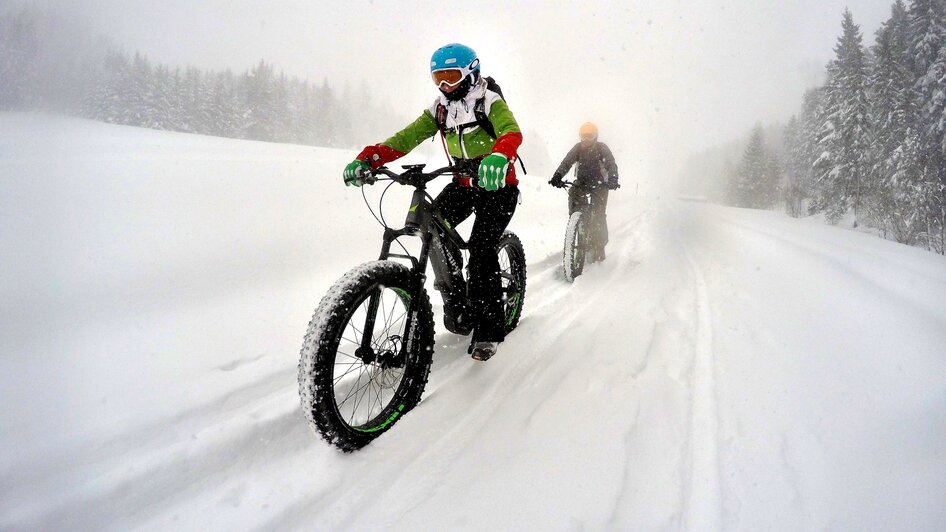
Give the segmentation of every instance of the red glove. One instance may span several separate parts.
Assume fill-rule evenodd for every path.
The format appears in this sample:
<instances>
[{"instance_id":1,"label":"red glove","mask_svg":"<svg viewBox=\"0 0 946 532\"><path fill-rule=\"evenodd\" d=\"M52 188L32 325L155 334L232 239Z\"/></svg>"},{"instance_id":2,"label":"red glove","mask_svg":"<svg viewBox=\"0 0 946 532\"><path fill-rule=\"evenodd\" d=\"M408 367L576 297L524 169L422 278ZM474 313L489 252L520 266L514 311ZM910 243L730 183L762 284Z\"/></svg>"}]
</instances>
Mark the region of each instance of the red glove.
<instances>
[{"instance_id":1,"label":"red glove","mask_svg":"<svg viewBox=\"0 0 946 532\"><path fill-rule=\"evenodd\" d=\"M376 169L390 162L399 159L406 154L382 144L375 144L377 145L366 146L356 158L356 160L362 160L367 162L371 165L372 169Z\"/></svg>"}]
</instances>

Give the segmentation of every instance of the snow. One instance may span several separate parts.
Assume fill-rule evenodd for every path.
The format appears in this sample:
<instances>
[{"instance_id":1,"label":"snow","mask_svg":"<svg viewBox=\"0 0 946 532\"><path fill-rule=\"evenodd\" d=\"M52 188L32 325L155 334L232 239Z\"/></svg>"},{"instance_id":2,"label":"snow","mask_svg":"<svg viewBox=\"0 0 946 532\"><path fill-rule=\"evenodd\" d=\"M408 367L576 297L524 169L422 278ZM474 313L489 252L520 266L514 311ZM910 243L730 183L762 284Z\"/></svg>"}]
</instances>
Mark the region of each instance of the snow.
<instances>
[{"instance_id":1,"label":"snow","mask_svg":"<svg viewBox=\"0 0 946 532\"><path fill-rule=\"evenodd\" d=\"M560 256L566 217L565 195L536 176L523 178L523 202L511 227L522 238L529 261L528 293L521 323L489 363L474 363L466 353L467 340L443 331L436 293L437 351L424 401L389 432L358 453L340 454L311 433L299 407L295 369L306 325L319 300L342 272L377 257L381 233L356 190L341 185L340 171L351 152L167 133L38 115L0 114L0 368L0 529L484 529L689 529L693 530L942 529L946 516L946 258L875 237L784 215L614 192L609 210L612 241L606 263L590 265L572 285L562 279ZM392 188L386 199L386 218L400 220L410 193Z\"/></svg>"}]
</instances>

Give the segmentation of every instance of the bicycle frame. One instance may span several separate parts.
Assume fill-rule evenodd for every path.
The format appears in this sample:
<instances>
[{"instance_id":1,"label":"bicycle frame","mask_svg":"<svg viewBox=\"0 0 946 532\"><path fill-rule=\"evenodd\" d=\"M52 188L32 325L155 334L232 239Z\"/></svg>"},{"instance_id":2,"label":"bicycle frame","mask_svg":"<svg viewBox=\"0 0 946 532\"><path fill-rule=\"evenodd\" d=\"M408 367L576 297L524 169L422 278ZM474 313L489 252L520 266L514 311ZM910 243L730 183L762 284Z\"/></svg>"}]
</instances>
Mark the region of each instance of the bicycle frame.
<instances>
[{"instance_id":1,"label":"bicycle frame","mask_svg":"<svg viewBox=\"0 0 946 532\"><path fill-rule=\"evenodd\" d=\"M584 216L590 213L593 202L593 197L592 193L597 187L592 187L590 188L586 188L581 195L582 199L578 210L582 212ZM572 181L564 181L565 187L566 189L574 187L575 183Z\"/></svg>"},{"instance_id":2,"label":"bicycle frame","mask_svg":"<svg viewBox=\"0 0 946 532\"><path fill-rule=\"evenodd\" d=\"M444 235L449 243L461 250L468 250L468 244L454 228L434 208L426 189L427 178L447 170L443 169L425 175L421 171L424 165L409 165L401 176L385 171L397 182L415 187L404 225L401 229L385 227L379 260L402 259L411 261L413 274L411 293L416 294L422 290L427 279L426 271L429 260L434 270L435 278L442 283L450 295L455 293L455 279L462 276L463 265L455 263L445 249L440 234ZM373 358L371 343L380 294L374 292L369 302L367 317L362 334L362 344L356 351L356 356ZM407 254L391 253L391 245L403 235L421 238L421 250L417 257ZM410 351L416 320L416 298L410 296L407 313L409 328L402 349L405 353ZM445 307L458 304L445 298ZM464 291L464 304L466 295Z\"/></svg>"}]
</instances>

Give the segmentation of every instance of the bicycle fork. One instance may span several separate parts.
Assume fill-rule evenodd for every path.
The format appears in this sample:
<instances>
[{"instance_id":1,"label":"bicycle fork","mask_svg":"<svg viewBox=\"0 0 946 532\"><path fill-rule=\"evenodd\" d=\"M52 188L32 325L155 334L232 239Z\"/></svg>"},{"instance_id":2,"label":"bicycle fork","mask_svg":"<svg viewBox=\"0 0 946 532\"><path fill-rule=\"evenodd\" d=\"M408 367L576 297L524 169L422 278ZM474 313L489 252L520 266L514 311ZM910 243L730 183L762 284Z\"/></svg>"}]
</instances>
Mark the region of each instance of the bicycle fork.
<instances>
[{"instance_id":1,"label":"bicycle fork","mask_svg":"<svg viewBox=\"0 0 946 532\"><path fill-rule=\"evenodd\" d=\"M414 295L421 294L426 280L426 270L432 235L428 232L421 232L422 218L426 212L418 207L410 211L404 228L399 230L386 228L379 260L387 260L391 258L409 259L413 266L410 291L406 294L397 294L407 298L407 319L405 336L400 343L400 349L393 360L383 360L372 346L377 313L380 302L381 289L374 291L369 298L368 310L362 334L361 344L357 349L355 355L366 363L370 363L380 359L382 363L390 363L398 368L406 362L408 353L412 349L418 323L418 298ZM421 238L422 245L419 259L408 255L389 253L392 244L399 236L417 236ZM424 205L424 196L422 191L415 191L413 206Z\"/></svg>"}]
</instances>

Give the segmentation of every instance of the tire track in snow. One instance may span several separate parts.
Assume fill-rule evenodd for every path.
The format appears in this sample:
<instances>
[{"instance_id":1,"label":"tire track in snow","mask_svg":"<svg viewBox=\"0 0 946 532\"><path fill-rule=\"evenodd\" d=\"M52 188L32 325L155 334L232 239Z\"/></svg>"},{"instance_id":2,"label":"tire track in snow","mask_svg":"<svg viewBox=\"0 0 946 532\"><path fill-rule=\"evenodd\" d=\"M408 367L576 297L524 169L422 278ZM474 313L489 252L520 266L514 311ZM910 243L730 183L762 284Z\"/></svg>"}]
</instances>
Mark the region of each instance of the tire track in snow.
<instances>
[{"instance_id":1,"label":"tire track in snow","mask_svg":"<svg viewBox=\"0 0 946 532\"><path fill-rule=\"evenodd\" d=\"M722 525L722 515L718 441L719 437L715 376L715 358L713 350L712 318L705 278L685 242L681 242L682 250L694 279L696 331L695 336L695 348L691 379L690 431L689 438L690 462L689 481L686 487L685 508L685 525L688 530L719 530Z\"/></svg>"},{"instance_id":2,"label":"tire track in snow","mask_svg":"<svg viewBox=\"0 0 946 532\"><path fill-rule=\"evenodd\" d=\"M188 487L188 473L195 461L181 461L176 459L184 448L193 453L203 452L203 447L192 447L189 442L197 439L198 434L227 430L230 440L225 439L214 444L221 449L244 438L246 433L234 430L230 425L249 415L247 411L287 391L286 384L297 371L294 366L271 372L236 386L215 398L172 416L157 418L123 433L84 442L71 456L61 455L46 458L45 462L27 462L0 475L0 510L4 506L2 501L10 486L17 486L37 498L37 504L19 516L27 522L39 525L48 522L66 522L62 516L70 516L69 509L81 508L105 494L120 494L123 501L134 500L125 487L141 485L135 481L160 473L165 476L170 469L180 472L179 490ZM44 494L64 482L82 482L103 476L114 477L114 481L99 480L97 494L68 495L53 501L44 501ZM142 496L140 507L155 507L154 500ZM134 473L114 474L128 469L127 463L135 463ZM129 501L129 511L137 511Z\"/></svg>"},{"instance_id":3,"label":"tire track in snow","mask_svg":"<svg viewBox=\"0 0 946 532\"><path fill-rule=\"evenodd\" d=\"M412 413L408 423L399 427L382 442L360 452L347 472L350 478L370 477L373 482L349 482L338 486L328 495L304 496L293 502L265 526L270 529L304 528L316 519L326 528L360 529L378 527L396 527L401 517L419 511L446 488L442 479L449 476L454 463L469 453L485 427L493 421L497 411L516 405L527 428L537 412L547 407L547 396L529 404L523 402L515 383L543 379L551 390L570 374L550 372L544 360L545 353L563 339L571 337L570 326L576 321L587 318L599 297L607 297L612 293L607 288L637 262L618 253L607 268L594 268L585 275L598 281L585 287L591 291L582 297L562 277L560 252L529 263L526 307L519 327L490 366L469 365L466 350L467 338L445 333L438 334L435 357L450 358L450 362L439 368L418 408ZM452 417L450 424L437 421L448 416L451 406L443 401L460 397L471 386L478 391L460 411L462 418ZM385 517L365 516L362 507L350 501L371 501L378 506L397 509ZM400 469L378 472L375 465L379 455L397 456ZM646 211L621 224L615 231L633 233L647 216ZM569 306L568 318L562 318L561 307L565 302ZM547 327L551 322L555 326L536 337L536 331ZM486 371L493 373L488 379L483 378ZM516 354L512 360L499 361Z\"/></svg>"}]
</instances>

